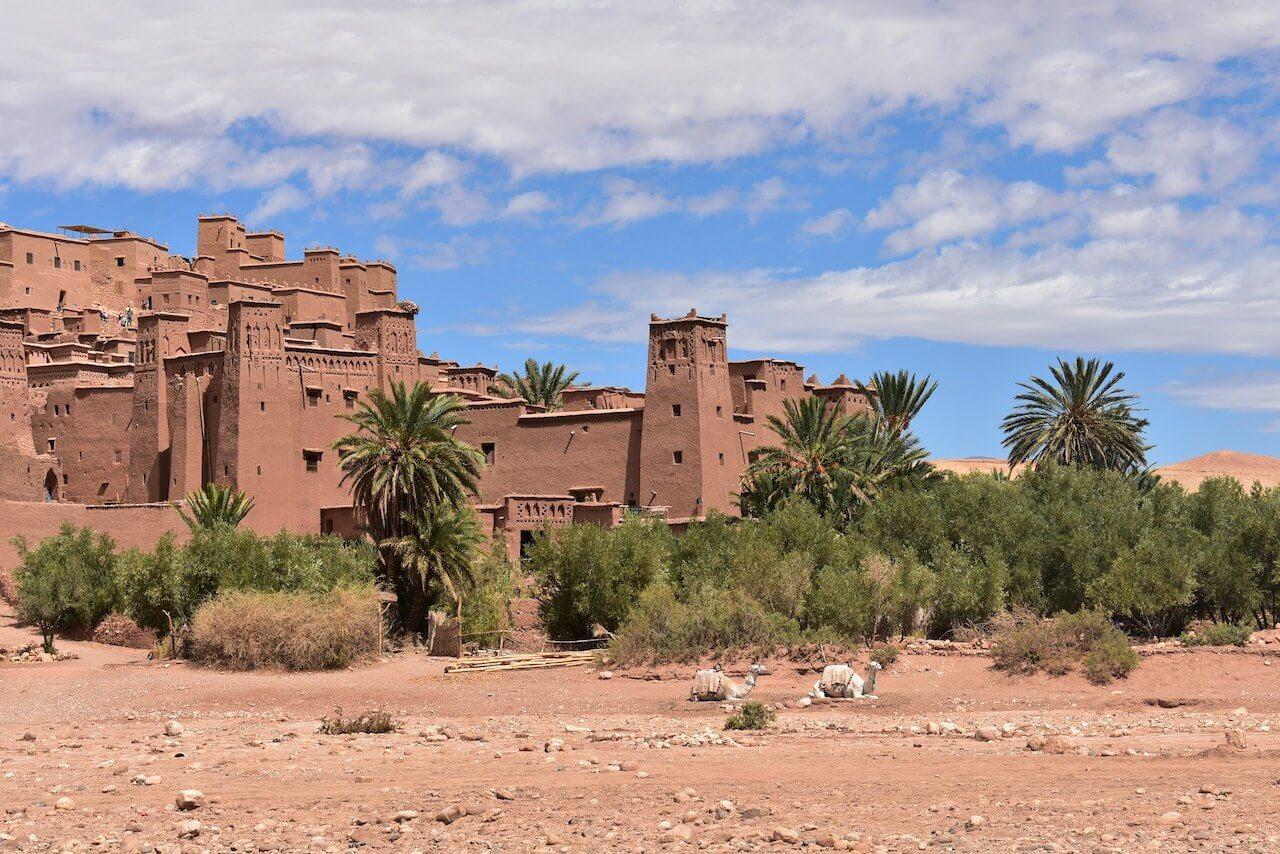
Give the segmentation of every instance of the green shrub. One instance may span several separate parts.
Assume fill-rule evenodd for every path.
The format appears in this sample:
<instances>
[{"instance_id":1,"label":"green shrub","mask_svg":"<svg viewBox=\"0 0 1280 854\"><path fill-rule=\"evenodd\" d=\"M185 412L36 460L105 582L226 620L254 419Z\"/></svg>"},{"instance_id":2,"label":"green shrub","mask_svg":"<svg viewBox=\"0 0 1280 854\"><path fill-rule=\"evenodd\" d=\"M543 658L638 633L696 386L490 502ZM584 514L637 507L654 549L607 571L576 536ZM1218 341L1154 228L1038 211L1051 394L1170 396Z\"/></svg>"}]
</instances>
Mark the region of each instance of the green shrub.
<instances>
[{"instance_id":1,"label":"green shrub","mask_svg":"<svg viewBox=\"0 0 1280 854\"><path fill-rule=\"evenodd\" d=\"M36 626L41 632L45 651L53 653L55 631L75 628L90 629L112 609L117 599L115 576L116 553L114 541L109 537L86 528L79 529L64 523L57 534L44 539L33 549L29 549L24 537L15 537L12 541L22 561L15 574L19 619Z\"/></svg>"},{"instance_id":2,"label":"green shrub","mask_svg":"<svg viewBox=\"0 0 1280 854\"><path fill-rule=\"evenodd\" d=\"M665 584L657 584L644 591L633 610L610 643L610 656L622 666L651 662L688 662L710 655L731 651L767 650L778 645L794 642L799 634L798 626L793 622L767 612L759 602L737 591L707 588L687 601L678 601L673 590Z\"/></svg>"},{"instance_id":3,"label":"green shrub","mask_svg":"<svg viewBox=\"0 0 1280 854\"><path fill-rule=\"evenodd\" d=\"M1186 527L1171 523L1142 533L1134 546L1121 551L1107 571L1088 586L1087 597L1092 604L1105 610L1148 636L1166 636L1184 623L1196 589L1196 568L1200 561L1203 537Z\"/></svg>"},{"instance_id":4,"label":"green shrub","mask_svg":"<svg viewBox=\"0 0 1280 854\"><path fill-rule=\"evenodd\" d=\"M356 733L381 734L395 732L399 727L389 713L379 710L367 711L359 716L345 717L341 707L335 707L334 715L321 717L318 733L329 735L343 735Z\"/></svg>"},{"instance_id":5,"label":"green shrub","mask_svg":"<svg viewBox=\"0 0 1280 854\"><path fill-rule=\"evenodd\" d=\"M727 718L724 726L724 730L742 730L757 731L766 729L774 724L776 715L773 709L758 701L747 701Z\"/></svg>"},{"instance_id":6,"label":"green shrub","mask_svg":"<svg viewBox=\"0 0 1280 854\"><path fill-rule=\"evenodd\" d=\"M1041 671L1053 675L1063 675L1078 669L1093 683L1102 684L1127 676L1139 663L1138 657L1129 644L1128 637L1111 623L1102 612L1086 611L1049 618L1039 618L1027 612L1008 613L998 618L992 641L991 654L997 669L1017 674L1028 675Z\"/></svg>"},{"instance_id":7,"label":"green shrub","mask_svg":"<svg viewBox=\"0 0 1280 854\"><path fill-rule=\"evenodd\" d=\"M376 655L381 631L381 619L371 586L366 588L341 588L322 594L243 591L223 592L196 610L191 629L191 657L205 663L240 670L275 668L290 670L320 670L344 667Z\"/></svg>"},{"instance_id":8,"label":"green shrub","mask_svg":"<svg viewBox=\"0 0 1280 854\"><path fill-rule=\"evenodd\" d=\"M320 593L339 588L366 586L372 582L377 553L369 543L347 543L334 536L296 535L285 531L264 539L253 532L222 525L193 530L189 542L179 548L171 532L162 536L152 551L128 550L119 559L117 573L122 605L138 624L166 633L190 624L197 609L221 591L244 590Z\"/></svg>"},{"instance_id":9,"label":"green shrub","mask_svg":"<svg viewBox=\"0 0 1280 854\"><path fill-rule=\"evenodd\" d=\"M122 554L118 563L117 577L123 608L138 624L166 634L179 627L189 624L198 607L217 593L221 582L220 567L208 561L197 563L187 560L187 549L177 547L173 533L165 533L152 551L131 549Z\"/></svg>"},{"instance_id":10,"label":"green shrub","mask_svg":"<svg viewBox=\"0 0 1280 854\"><path fill-rule=\"evenodd\" d=\"M886 670L897 661L901 652L900 648L895 644L881 644L874 647L871 651L870 656L870 660L878 664Z\"/></svg>"},{"instance_id":11,"label":"green shrub","mask_svg":"<svg viewBox=\"0 0 1280 854\"><path fill-rule=\"evenodd\" d=\"M462 606L462 623L464 641L474 641L486 646L496 646L501 633L511 628L510 602L516 595L516 582L515 571L506 555L505 547L499 542L495 541L491 550L477 558L472 575L475 585L471 592L464 596ZM454 606L451 599L444 603L445 610L452 613Z\"/></svg>"},{"instance_id":12,"label":"green shrub","mask_svg":"<svg viewBox=\"0 0 1280 854\"><path fill-rule=\"evenodd\" d=\"M594 625L599 625L609 631L616 631L634 605L640 593L654 581L664 579L672 545L672 537L667 526L659 521L633 518L610 530L590 525L574 525L539 532L528 552L528 568L535 573L540 584L539 599L540 616L551 637L559 641L591 638Z\"/></svg>"},{"instance_id":13,"label":"green shrub","mask_svg":"<svg viewBox=\"0 0 1280 854\"><path fill-rule=\"evenodd\" d=\"M1186 646L1233 646L1242 647L1247 644L1253 632L1253 627L1230 623L1216 623L1202 621L1191 624L1188 631L1180 635L1180 641Z\"/></svg>"}]
</instances>

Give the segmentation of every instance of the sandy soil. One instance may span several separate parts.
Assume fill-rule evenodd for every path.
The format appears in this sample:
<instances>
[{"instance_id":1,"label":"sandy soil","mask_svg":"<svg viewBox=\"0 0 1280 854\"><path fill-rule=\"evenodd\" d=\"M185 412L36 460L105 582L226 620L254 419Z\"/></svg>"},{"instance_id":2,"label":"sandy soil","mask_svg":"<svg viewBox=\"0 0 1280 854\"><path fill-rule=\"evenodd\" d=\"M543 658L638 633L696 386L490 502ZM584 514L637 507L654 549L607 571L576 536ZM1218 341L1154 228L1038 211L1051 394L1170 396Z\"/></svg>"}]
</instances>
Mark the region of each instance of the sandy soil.
<instances>
[{"instance_id":1,"label":"sandy soil","mask_svg":"<svg viewBox=\"0 0 1280 854\"><path fill-rule=\"evenodd\" d=\"M69 641L79 660L0 666L0 850L327 851L351 850L520 851L790 850L801 846L861 851L1280 851L1280 735L1280 661L1256 654L1203 651L1149 657L1129 681L1096 688L1074 677L1014 679L993 672L985 656L907 654L879 679L880 699L782 710L775 730L725 739L721 706L687 702L688 673L617 674L606 682L588 668L445 677L442 661L408 654L356 670L317 675L231 674L147 661L136 651ZM402 728L390 735L321 736L317 721L337 704L349 711L391 709ZM778 662L753 695L768 702L795 701L816 677ZM177 811L174 796L187 788L204 793L195 810ZM979 727L1007 725L1010 734L989 742L974 737ZM28 635L0 618L0 647ZM1244 732L1243 750L1224 746L1227 729ZM1046 750L1027 750L1028 742L1055 733ZM1188 703L1171 710L1150 704L1158 699ZM179 721L182 733L165 735L168 721ZM467 813L447 824L439 813Z\"/></svg>"}]
</instances>

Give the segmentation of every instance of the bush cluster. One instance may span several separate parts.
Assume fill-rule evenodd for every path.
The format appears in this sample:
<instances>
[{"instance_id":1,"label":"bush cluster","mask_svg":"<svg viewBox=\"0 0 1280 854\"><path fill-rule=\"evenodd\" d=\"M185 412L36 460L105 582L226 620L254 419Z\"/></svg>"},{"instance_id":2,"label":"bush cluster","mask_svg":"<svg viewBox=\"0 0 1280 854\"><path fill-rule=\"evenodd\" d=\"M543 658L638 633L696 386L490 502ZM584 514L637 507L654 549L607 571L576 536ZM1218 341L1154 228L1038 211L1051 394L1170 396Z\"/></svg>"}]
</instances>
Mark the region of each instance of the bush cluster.
<instances>
[{"instance_id":1,"label":"bush cluster","mask_svg":"<svg viewBox=\"0 0 1280 854\"><path fill-rule=\"evenodd\" d=\"M1138 656L1130 645L1128 636L1099 611L1083 611L1050 618L1041 618L1027 611L1015 611L1002 615L997 620L990 653L997 669L1024 675L1042 672L1052 675L1062 675L1078 670L1092 683L1105 684L1128 675L1138 664Z\"/></svg>"},{"instance_id":2,"label":"bush cluster","mask_svg":"<svg viewBox=\"0 0 1280 854\"><path fill-rule=\"evenodd\" d=\"M67 524L32 548L21 537L14 540L22 562L14 573L20 619L39 627L49 648L57 631L93 629L109 612L119 612L143 628L165 635L191 625L200 607L223 591L243 591L321 594L337 589L367 589L373 582L376 554L371 544L348 543L336 537L302 536L284 532L268 537L224 525L194 530L188 542L179 546L171 532L162 536L153 550L130 549L120 553L111 537Z\"/></svg>"},{"instance_id":3,"label":"bush cluster","mask_svg":"<svg viewBox=\"0 0 1280 854\"><path fill-rule=\"evenodd\" d=\"M291 670L319 670L340 668L376 655L381 629L381 617L371 587L357 588L339 587L325 593L240 590L222 592L196 610L190 633L190 652L192 659L232 669L247 670L269 667Z\"/></svg>"},{"instance_id":4,"label":"bush cluster","mask_svg":"<svg viewBox=\"0 0 1280 854\"><path fill-rule=\"evenodd\" d=\"M736 730L755 731L767 729L776 721L776 714L773 709L758 701L748 701L727 718L724 726L724 730Z\"/></svg>"},{"instance_id":5,"label":"bush cluster","mask_svg":"<svg viewBox=\"0 0 1280 854\"><path fill-rule=\"evenodd\" d=\"M980 474L947 478L929 487L886 492L849 519L824 517L805 502L795 500L761 518L732 521L714 515L675 536L663 524L637 517L612 530L579 527L540 532L529 554L529 565L541 582L541 615L553 639L583 639L596 624L616 634L611 647L620 661L690 660L727 649L830 640L876 644L909 634L957 638L1015 607L1040 616L1088 611L1138 637L1174 636L1196 620L1217 624L1266 626L1280 620L1280 488L1246 490L1230 478L1207 480L1192 494L1172 484L1142 482L1114 472L1047 466L1011 481Z\"/></svg>"}]
</instances>

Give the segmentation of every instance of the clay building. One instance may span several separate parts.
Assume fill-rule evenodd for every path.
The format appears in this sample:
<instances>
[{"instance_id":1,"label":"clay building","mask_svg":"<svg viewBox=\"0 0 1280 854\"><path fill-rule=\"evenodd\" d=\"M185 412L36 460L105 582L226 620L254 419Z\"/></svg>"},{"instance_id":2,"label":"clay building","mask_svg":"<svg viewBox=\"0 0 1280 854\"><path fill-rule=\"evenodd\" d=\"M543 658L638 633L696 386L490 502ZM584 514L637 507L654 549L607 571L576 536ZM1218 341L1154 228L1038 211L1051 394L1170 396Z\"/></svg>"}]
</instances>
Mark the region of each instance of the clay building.
<instances>
[{"instance_id":1,"label":"clay building","mask_svg":"<svg viewBox=\"0 0 1280 854\"><path fill-rule=\"evenodd\" d=\"M773 440L765 418L783 413L783 402L816 393L851 411L867 402L844 376L824 387L794 362L770 359L729 362L726 316L650 317L644 392L611 386L571 388L556 411L494 394L495 368L464 365L420 352L413 303L398 300L395 267L382 260L361 260L330 247L308 247L299 261L287 259L285 236L275 231L249 232L230 214L199 217L194 257L175 255L158 242L127 232L77 225L49 234L0 225L0 502L8 508L0 537L52 531L61 519L93 524L134 545L175 526L171 503L209 482L238 487L256 500L247 522L258 531L357 533L356 517L331 447L351 426L344 420L374 388L420 381L464 399L470 422L456 434L481 450L488 461L476 507L482 520L516 552L543 526L616 523L628 512L647 512L678 526L713 510L735 514L734 494L753 450Z\"/></svg>"}]
</instances>

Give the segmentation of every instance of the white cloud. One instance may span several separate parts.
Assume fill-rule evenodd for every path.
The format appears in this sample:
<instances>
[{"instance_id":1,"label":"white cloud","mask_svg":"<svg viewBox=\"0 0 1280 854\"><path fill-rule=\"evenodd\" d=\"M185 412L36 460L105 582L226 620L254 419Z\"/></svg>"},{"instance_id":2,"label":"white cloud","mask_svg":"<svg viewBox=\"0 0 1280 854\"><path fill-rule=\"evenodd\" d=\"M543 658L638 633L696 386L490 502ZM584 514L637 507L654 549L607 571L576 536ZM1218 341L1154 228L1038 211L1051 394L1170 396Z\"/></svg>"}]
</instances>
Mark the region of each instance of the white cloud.
<instances>
[{"instance_id":1,"label":"white cloud","mask_svg":"<svg viewBox=\"0 0 1280 854\"><path fill-rule=\"evenodd\" d=\"M398 239L384 236L375 241L375 249L379 256L389 258L405 268L430 272L440 272L487 263L492 246L488 240L465 235L459 235L446 241L432 242Z\"/></svg>"},{"instance_id":2,"label":"white cloud","mask_svg":"<svg viewBox=\"0 0 1280 854\"><path fill-rule=\"evenodd\" d=\"M568 310L516 322L523 331L586 337L593 340L630 340L644 337L643 319L651 311L670 314L696 305L704 311L729 312L733 346L787 352L848 350L867 338L907 336L962 343L1118 351L1140 349L1280 356L1280 341L1273 332L1280 322L1280 248L1267 244L1238 247L1231 252L1208 253L1174 229L1171 233L1091 240L1078 246L1056 242L1028 252L967 242L886 264L801 276L765 269L698 273L620 273L602 279L586 303Z\"/></svg>"},{"instance_id":3,"label":"white cloud","mask_svg":"<svg viewBox=\"0 0 1280 854\"><path fill-rule=\"evenodd\" d=\"M1183 111L1170 110L1154 114L1134 132L1114 135L1107 143L1107 160L1116 173L1135 176L1151 176L1153 189L1165 196L1176 197L1222 189L1236 182L1250 171L1257 157L1257 147L1251 134L1223 119L1205 119Z\"/></svg>"},{"instance_id":4,"label":"white cloud","mask_svg":"<svg viewBox=\"0 0 1280 854\"><path fill-rule=\"evenodd\" d=\"M549 194L539 191L531 191L516 195L508 200L501 213L502 218L519 219L526 219L533 218L540 214L549 212L557 208L557 201Z\"/></svg>"},{"instance_id":5,"label":"white cloud","mask_svg":"<svg viewBox=\"0 0 1280 854\"><path fill-rule=\"evenodd\" d=\"M1212 374L1195 379L1168 383L1163 389L1181 403L1192 407L1242 412L1280 412L1280 371L1260 370L1251 372Z\"/></svg>"},{"instance_id":6,"label":"white cloud","mask_svg":"<svg viewBox=\"0 0 1280 854\"><path fill-rule=\"evenodd\" d=\"M1004 184L989 178L973 178L949 169L927 173L915 184L898 186L890 196L865 216L864 225L873 230L895 229L885 238L885 246L891 251L899 254L967 238L985 235L1005 226L1043 218L1063 211L1069 203L1067 199L1035 183L1026 181Z\"/></svg>"},{"instance_id":7,"label":"white cloud","mask_svg":"<svg viewBox=\"0 0 1280 854\"><path fill-rule=\"evenodd\" d=\"M775 176L758 182L745 192L735 187L725 186L706 194L687 197L674 197L652 189L632 179L614 177L603 181L606 199L580 216L578 221L581 226L609 225L621 227L640 221L677 212L684 212L697 217L711 216L739 209L747 213L753 221L764 213L780 208L787 203L791 195L789 188L780 178Z\"/></svg>"},{"instance_id":8,"label":"white cloud","mask_svg":"<svg viewBox=\"0 0 1280 854\"><path fill-rule=\"evenodd\" d=\"M621 178L610 178L605 183L606 200L596 210L586 212L578 221L582 226L608 225L619 227L666 214L678 209L678 204L664 195L647 189L634 180Z\"/></svg>"},{"instance_id":9,"label":"white cloud","mask_svg":"<svg viewBox=\"0 0 1280 854\"><path fill-rule=\"evenodd\" d=\"M400 191L402 196L411 197L427 189L456 184L462 179L469 169L468 165L443 153L433 151L425 154L408 169Z\"/></svg>"},{"instance_id":10,"label":"white cloud","mask_svg":"<svg viewBox=\"0 0 1280 854\"><path fill-rule=\"evenodd\" d=\"M652 163L713 163L802 140L839 141L855 138L886 116L913 110L1006 129L1013 142L1045 150L1073 150L1150 112L1228 87L1239 66L1227 61L1280 47L1280 6L1267 0L1214 4L1185 2L963 3L802 0L637 4L610 2L553 5L531 0L440 3L227 0L213 8L182 4L161 15L141 0L100 3L70 0L61 4L19 4L6 13L7 47L0 55L0 173L20 181L120 185L148 191L227 181L267 182L259 167L270 151L243 142L248 136L284 148L315 139L494 158L517 173L585 170ZM65 31L68 19L91 37L48 51L47 33ZM1257 85L1275 90L1275 78L1258 78Z\"/></svg>"},{"instance_id":11,"label":"white cloud","mask_svg":"<svg viewBox=\"0 0 1280 854\"><path fill-rule=\"evenodd\" d=\"M822 216L806 220L799 228L802 234L812 237L833 237L845 231L855 223L855 217L847 208L838 208Z\"/></svg>"},{"instance_id":12,"label":"white cloud","mask_svg":"<svg viewBox=\"0 0 1280 854\"><path fill-rule=\"evenodd\" d=\"M303 191L291 185L285 184L276 187L264 194L248 217L249 222L256 225L265 226L270 218L284 212L300 209L308 204L310 198Z\"/></svg>"}]
</instances>

